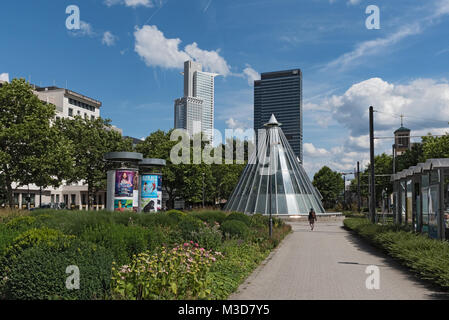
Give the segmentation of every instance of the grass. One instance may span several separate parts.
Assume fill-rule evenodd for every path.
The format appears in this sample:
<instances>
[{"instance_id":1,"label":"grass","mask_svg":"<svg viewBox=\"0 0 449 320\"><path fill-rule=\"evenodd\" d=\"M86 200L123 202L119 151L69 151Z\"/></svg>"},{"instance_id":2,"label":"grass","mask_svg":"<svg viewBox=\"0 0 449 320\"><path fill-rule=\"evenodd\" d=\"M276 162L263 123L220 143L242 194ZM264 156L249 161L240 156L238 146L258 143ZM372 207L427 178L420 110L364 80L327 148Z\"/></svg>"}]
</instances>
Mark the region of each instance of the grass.
<instances>
[{"instance_id":1,"label":"grass","mask_svg":"<svg viewBox=\"0 0 449 320\"><path fill-rule=\"evenodd\" d=\"M408 268L420 278L428 281L440 287L445 290L449 290L449 243L446 241L442 241L431 239L424 235L413 232L408 228L404 226L400 226L390 223L383 225L377 224L373 224L365 218L346 218L343 225L348 229L353 231L395 259Z\"/></svg>"}]
</instances>

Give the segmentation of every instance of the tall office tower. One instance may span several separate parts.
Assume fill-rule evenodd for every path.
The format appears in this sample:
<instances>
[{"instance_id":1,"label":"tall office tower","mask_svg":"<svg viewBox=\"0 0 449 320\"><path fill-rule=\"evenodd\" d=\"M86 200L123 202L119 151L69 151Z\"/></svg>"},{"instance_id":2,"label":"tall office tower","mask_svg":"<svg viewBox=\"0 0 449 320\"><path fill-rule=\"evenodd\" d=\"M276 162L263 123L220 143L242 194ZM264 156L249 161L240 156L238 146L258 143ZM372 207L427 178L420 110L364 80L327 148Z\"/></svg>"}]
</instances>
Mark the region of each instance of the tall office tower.
<instances>
[{"instance_id":1,"label":"tall office tower","mask_svg":"<svg viewBox=\"0 0 449 320\"><path fill-rule=\"evenodd\" d=\"M265 73L261 74L261 80L255 81L254 88L254 130L264 129L264 124L268 122L273 113L282 126L284 133L296 156L299 158L302 164L303 158L303 126L302 103L302 73L300 69L289 70Z\"/></svg>"},{"instance_id":2,"label":"tall office tower","mask_svg":"<svg viewBox=\"0 0 449 320\"><path fill-rule=\"evenodd\" d=\"M186 61L184 65L184 97L175 100L175 128L179 128L188 130L189 134L192 135L202 131L206 136L209 141L213 141L214 119L214 80L217 74L210 73L202 71L202 65L192 61Z\"/></svg>"}]
</instances>

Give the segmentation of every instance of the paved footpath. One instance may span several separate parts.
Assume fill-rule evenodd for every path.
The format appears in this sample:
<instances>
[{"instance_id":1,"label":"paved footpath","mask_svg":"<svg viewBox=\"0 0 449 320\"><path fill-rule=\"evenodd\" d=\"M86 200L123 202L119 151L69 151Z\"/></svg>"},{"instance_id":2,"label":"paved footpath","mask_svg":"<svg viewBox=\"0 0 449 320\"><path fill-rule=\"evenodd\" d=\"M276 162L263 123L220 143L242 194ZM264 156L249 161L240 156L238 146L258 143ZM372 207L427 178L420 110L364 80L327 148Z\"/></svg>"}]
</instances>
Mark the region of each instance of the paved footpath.
<instances>
[{"instance_id":1,"label":"paved footpath","mask_svg":"<svg viewBox=\"0 0 449 320\"><path fill-rule=\"evenodd\" d=\"M259 268L241 285L236 293L232 295L230 299L256 300L260 299L273 300L316 300L329 299L333 300L368 299L447 299L448 295L421 281L390 258L343 228L342 218L333 218L333 220L321 221L316 224L315 230L311 231L306 221L289 223L293 226L293 231ZM367 290L365 282L369 275L365 273L366 267L372 265L378 266L380 271L380 290Z\"/></svg>"}]
</instances>

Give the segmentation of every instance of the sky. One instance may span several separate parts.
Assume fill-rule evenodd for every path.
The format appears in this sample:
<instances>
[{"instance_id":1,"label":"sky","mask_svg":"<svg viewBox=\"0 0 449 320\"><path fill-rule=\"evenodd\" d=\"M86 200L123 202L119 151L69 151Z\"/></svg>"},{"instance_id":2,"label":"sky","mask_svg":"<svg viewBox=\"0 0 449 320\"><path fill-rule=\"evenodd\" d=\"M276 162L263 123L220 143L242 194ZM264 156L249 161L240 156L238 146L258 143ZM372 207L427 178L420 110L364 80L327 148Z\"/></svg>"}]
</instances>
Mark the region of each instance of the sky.
<instances>
[{"instance_id":1,"label":"sky","mask_svg":"<svg viewBox=\"0 0 449 320\"><path fill-rule=\"evenodd\" d=\"M260 78L260 73L297 68L303 71L304 127L304 165L310 177L324 165L340 172L352 172L359 160L364 167L369 162L368 109L371 104L375 110L375 136L390 138L401 123L400 115L404 115L404 125L412 130L412 135L443 134L448 131L449 111L449 0L269 0L69 0L17 0L2 2L0 13L0 79L24 78L37 85L65 87L103 102L101 117L109 119L128 136L142 138L159 129L170 130L174 123L174 100L183 95L183 61L190 59L203 63L204 70L217 73L215 92L215 127L223 133L226 128L253 129L253 81ZM80 30L67 29L67 6L76 5L80 12ZM371 4L379 7L380 29L367 29L366 22L373 11L366 11ZM391 152L392 139L376 140L376 153Z\"/></svg>"}]
</instances>

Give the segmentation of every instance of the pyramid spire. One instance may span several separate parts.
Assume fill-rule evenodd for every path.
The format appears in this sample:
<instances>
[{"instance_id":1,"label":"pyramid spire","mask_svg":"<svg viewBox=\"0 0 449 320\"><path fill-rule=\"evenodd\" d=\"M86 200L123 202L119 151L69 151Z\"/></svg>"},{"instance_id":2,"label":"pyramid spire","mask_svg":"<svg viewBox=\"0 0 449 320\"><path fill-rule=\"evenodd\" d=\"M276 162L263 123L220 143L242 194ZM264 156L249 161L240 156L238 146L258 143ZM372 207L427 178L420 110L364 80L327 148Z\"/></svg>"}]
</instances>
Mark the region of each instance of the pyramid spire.
<instances>
[{"instance_id":1,"label":"pyramid spire","mask_svg":"<svg viewBox=\"0 0 449 320\"><path fill-rule=\"evenodd\" d=\"M325 212L321 202L321 196L312 184L303 167L296 157L275 116L272 115L260 137L256 151L251 156L236 187L226 205L225 210L243 212L249 214L259 213L264 214L285 215L307 215L311 207L318 214Z\"/></svg>"}]
</instances>

